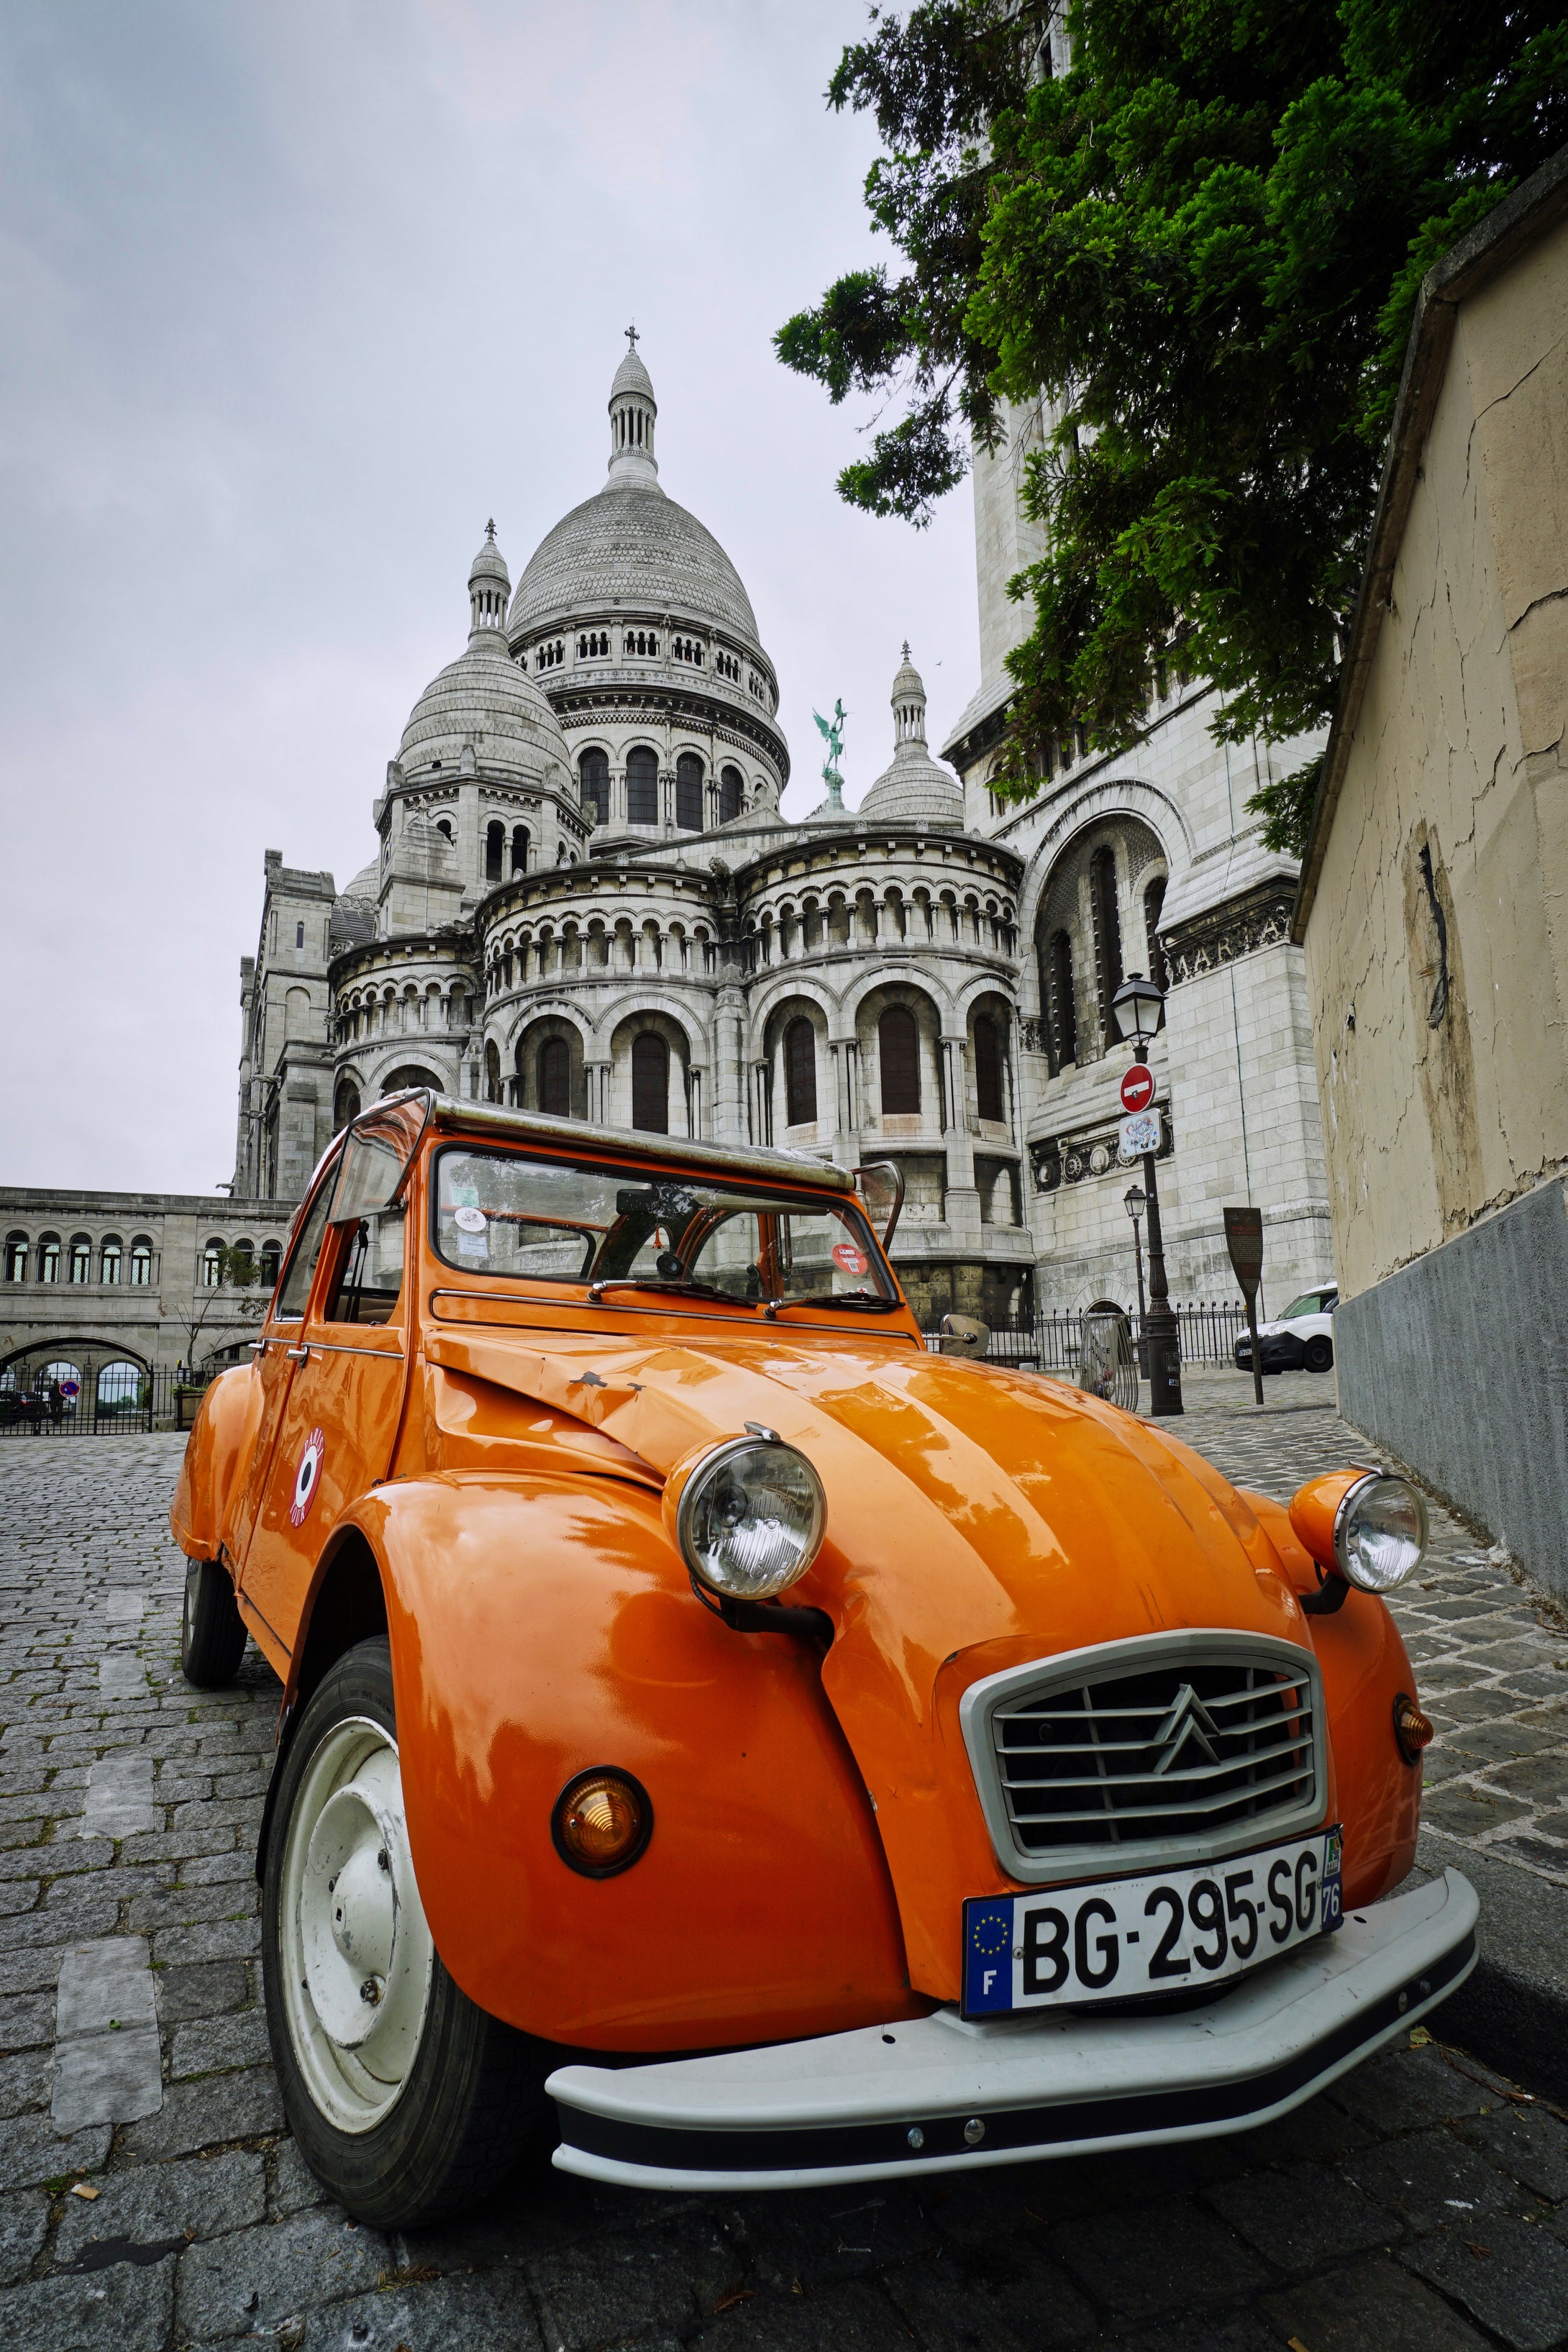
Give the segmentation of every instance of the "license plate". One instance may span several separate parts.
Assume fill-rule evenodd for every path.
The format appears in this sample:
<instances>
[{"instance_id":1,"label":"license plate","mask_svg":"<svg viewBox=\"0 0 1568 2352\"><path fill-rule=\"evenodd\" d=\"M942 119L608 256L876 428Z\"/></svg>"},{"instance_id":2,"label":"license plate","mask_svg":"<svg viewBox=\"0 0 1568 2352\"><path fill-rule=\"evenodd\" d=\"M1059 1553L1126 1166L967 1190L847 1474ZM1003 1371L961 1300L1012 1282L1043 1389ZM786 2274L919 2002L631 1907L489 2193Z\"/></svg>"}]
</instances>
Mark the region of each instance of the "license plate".
<instances>
[{"instance_id":1,"label":"license plate","mask_svg":"<svg viewBox=\"0 0 1568 2352\"><path fill-rule=\"evenodd\" d=\"M964 1904L963 2014L973 2016L1188 1990L1232 1978L1342 1924L1342 1831L1336 1828L1220 1863L1035 1893L973 1899Z\"/></svg>"}]
</instances>

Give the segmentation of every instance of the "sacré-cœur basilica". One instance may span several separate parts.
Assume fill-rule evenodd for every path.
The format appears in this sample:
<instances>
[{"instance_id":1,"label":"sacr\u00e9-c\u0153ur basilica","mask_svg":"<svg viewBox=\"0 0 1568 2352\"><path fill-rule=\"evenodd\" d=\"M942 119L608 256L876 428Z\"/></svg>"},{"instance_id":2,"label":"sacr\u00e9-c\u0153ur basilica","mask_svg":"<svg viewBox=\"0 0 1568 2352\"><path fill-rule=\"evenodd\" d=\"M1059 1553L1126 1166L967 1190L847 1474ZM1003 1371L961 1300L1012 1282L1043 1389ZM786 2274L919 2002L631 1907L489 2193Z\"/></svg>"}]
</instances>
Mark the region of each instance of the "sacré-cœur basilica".
<instances>
[{"instance_id":1,"label":"sacr\u00e9-c\u0153ur basilica","mask_svg":"<svg viewBox=\"0 0 1568 2352\"><path fill-rule=\"evenodd\" d=\"M1001 803L988 790L1011 686L1004 657L1028 625L1005 586L1040 549L1016 491L1039 419L1015 412L1003 446L975 455L974 492L982 679L937 760L927 744L925 689L907 651L891 682L889 764L851 809L836 785L802 822L780 814L791 755L777 719L778 685L744 583L710 531L660 484L654 384L634 344L611 386L607 479L548 532L513 585L491 526L472 562L467 645L416 700L375 803L376 855L345 887L268 851L258 953L246 960L234 1194L191 1245L276 1231L336 1127L378 1095L412 1084L595 1121L901 1165L907 1189L894 1259L922 1321L954 1307L990 1319L1134 1295L1118 1084L1126 1061L1109 1008L1126 972L1154 971L1169 992L1152 1060L1163 1113L1161 1189L1173 1297L1232 1296L1220 1208L1252 1202L1264 1211L1266 1294L1279 1299L1331 1272L1323 1160L1301 955L1287 940L1296 867L1261 846L1247 798L1310 746L1216 746L1212 690L1172 668L1131 751L1104 754L1081 737L1058 744L1031 803ZM47 1197L7 1192L0 1214L36 1255L17 1213ZM138 1352L174 1358L150 1330Z\"/></svg>"}]
</instances>

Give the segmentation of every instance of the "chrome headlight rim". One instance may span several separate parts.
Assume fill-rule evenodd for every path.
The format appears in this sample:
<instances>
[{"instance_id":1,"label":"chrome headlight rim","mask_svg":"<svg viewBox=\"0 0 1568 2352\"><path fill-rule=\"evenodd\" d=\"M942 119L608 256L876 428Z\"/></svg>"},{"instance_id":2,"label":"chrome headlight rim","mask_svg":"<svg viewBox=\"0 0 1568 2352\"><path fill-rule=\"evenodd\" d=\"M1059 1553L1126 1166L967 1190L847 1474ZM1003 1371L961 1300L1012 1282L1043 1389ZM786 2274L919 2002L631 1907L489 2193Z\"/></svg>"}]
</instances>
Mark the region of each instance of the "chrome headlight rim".
<instances>
[{"instance_id":1,"label":"chrome headlight rim","mask_svg":"<svg viewBox=\"0 0 1568 2352\"><path fill-rule=\"evenodd\" d=\"M721 1443L698 1459L684 1480L676 1516L677 1539L684 1564L701 1589L725 1601L771 1601L800 1581L809 1571L820 1549L826 1527L826 1496L821 1478L808 1456L799 1448L774 1433L757 1430ZM715 1580L699 1557L692 1524L699 1506L720 1474L743 1458L775 1453L786 1453L805 1471L813 1495L813 1512L810 1528L798 1562L786 1580L764 1594L739 1591Z\"/></svg>"},{"instance_id":2,"label":"chrome headlight rim","mask_svg":"<svg viewBox=\"0 0 1568 2352\"><path fill-rule=\"evenodd\" d=\"M1430 1537L1429 1517L1424 1497L1412 1480L1394 1472L1376 1469L1368 1471L1345 1490L1336 1509L1332 1528L1332 1549L1338 1574L1354 1589L1383 1597L1410 1580L1424 1559ZM1417 1549L1412 1564L1398 1577L1384 1584L1373 1584L1358 1572L1349 1542L1349 1526L1355 1508L1379 1485L1399 1488L1415 1505L1418 1528Z\"/></svg>"}]
</instances>

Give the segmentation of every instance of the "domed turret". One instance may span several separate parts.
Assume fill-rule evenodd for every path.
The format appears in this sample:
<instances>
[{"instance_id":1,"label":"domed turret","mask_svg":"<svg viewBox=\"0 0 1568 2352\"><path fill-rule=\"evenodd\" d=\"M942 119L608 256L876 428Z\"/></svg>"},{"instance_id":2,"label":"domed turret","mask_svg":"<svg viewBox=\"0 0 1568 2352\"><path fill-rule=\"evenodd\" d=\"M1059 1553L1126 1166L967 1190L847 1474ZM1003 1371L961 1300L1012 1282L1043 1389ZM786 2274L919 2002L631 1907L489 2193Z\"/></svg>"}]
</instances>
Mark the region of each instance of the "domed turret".
<instances>
[{"instance_id":1,"label":"domed turret","mask_svg":"<svg viewBox=\"0 0 1568 2352\"><path fill-rule=\"evenodd\" d=\"M895 725L894 762L868 791L856 814L862 819L959 826L963 824L963 793L955 775L931 759L926 739L926 698L923 681L910 661L908 641L902 647L902 662L894 680L890 698Z\"/></svg>"},{"instance_id":2,"label":"domed turret","mask_svg":"<svg viewBox=\"0 0 1568 2352\"><path fill-rule=\"evenodd\" d=\"M653 485L658 476L654 446L657 404L650 377L636 349L636 327L626 330L629 348L614 378L609 404L612 441L609 473L612 483Z\"/></svg>"},{"instance_id":3,"label":"domed turret","mask_svg":"<svg viewBox=\"0 0 1568 2352\"><path fill-rule=\"evenodd\" d=\"M492 518L486 525L486 538L471 564L468 583L470 601L470 646L482 632L504 632L510 595L510 573L495 541L495 524ZM504 636L499 640L504 652Z\"/></svg>"}]
</instances>

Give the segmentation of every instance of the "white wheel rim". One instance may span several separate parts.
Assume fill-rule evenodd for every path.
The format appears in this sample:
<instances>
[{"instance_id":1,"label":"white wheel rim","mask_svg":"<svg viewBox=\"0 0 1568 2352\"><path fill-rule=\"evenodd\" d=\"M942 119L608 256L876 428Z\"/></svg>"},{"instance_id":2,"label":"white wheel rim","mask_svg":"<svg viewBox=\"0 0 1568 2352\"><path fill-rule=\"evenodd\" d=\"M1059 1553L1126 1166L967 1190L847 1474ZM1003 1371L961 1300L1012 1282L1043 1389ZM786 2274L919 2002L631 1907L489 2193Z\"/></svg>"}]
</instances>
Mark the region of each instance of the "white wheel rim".
<instances>
[{"instance_id":1,"label":"white wheel rim","mask_svg":"<svg viewBox=\"0 0 1568 2352\"><path fill-rule=\"evenodd\" d=\"M417 2055L428 2005L434 1951L416 1880L406 1834L396 1743L381 1725L357 1717L336 1724L314 1751L298 1790L286 1832L279 1894L283 2003L294 2056L312 2100L328 2122L348 2134L367 2132L391 2110L402 2092Z\"/></svg>"}]
</instances>

